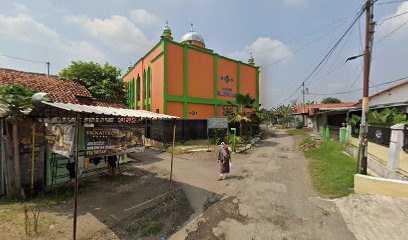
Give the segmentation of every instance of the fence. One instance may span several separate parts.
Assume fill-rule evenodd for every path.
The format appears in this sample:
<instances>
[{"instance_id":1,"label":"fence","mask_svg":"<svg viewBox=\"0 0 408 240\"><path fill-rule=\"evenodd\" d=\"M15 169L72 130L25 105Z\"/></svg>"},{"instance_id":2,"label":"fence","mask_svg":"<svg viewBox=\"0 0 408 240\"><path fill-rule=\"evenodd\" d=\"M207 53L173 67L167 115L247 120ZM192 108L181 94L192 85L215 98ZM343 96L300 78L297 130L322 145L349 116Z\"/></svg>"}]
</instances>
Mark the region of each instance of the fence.
<instances>
[{"instance_id":1,"label":"fence","mask_svg":"<svg viewBox=\"0 0 408 240\"><path fill-rule=\"evenodd\" d=\"M388 147L390 142L391 136L391 131L390 125L371 125L368 127L367 138L369 142L371 142Z\"/></svg>"},{"instance_id":2,"label":"fence","mask_svg":"<svg viewBox=\"0 0 408 240\"><path fill-rule=\"evenodd\" d=\"M190 140L205 139L207 138L207 120L176 120L176 142L182 142ZM146 137L151 139L165 143L169 143L172 142L173 130L174 120L160 120L158 121L152 121L148 123L146 131Z\"/></svg>"}]
</instances>

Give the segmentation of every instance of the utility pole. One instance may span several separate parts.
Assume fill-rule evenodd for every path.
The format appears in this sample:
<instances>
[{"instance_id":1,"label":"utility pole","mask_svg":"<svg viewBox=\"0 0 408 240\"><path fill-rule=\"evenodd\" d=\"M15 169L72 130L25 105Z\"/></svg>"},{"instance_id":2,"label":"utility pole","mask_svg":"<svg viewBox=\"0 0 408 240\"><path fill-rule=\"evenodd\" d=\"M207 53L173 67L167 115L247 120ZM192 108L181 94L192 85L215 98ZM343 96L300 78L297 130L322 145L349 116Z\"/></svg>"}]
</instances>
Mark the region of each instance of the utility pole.
<instances>
[{"instance_id":1,"label":"utility pole","mask_svg":"<svg viewBox=\"0 0 408 240\"><path fill-rule=\"evenodd\" d=\"M306 119L305 112L305 84L306 83L302 82L302 89L303 101L302 99L303 103L302 101L303 105L303 116L302 114L303 118L303 126L305 126Z\"/></svg>"},{"instance_id":2,"label":"utility pole","mask_svg":"<svg viewBox=\"0 0 408 240\"><path fill-rule=\"evenodd\" d=\"M50 62L46 62L47 68L47 76L51 75L50 74Z\"/></svg>"},{"instance_id":3,"label":"utility pole","mask_svg":"<svg viewBox=\"0 0 408 240\"><path fill-rule=\"evenodd\" d=\"M374 28L375 24L373 21L374 14L373 13L373 6L374 8L373 0L367 0L365 5L366 17L365 42L364 63L363 93L362 106L362 119L360 129L360 138L361 144L359 145L360 149L359 149L361 165L361 174L367 174L367 151L368 145L367 138L368 124L369 98L369 77L370 73L371 53L373 42Z\"/></svg>"}]
</instances>

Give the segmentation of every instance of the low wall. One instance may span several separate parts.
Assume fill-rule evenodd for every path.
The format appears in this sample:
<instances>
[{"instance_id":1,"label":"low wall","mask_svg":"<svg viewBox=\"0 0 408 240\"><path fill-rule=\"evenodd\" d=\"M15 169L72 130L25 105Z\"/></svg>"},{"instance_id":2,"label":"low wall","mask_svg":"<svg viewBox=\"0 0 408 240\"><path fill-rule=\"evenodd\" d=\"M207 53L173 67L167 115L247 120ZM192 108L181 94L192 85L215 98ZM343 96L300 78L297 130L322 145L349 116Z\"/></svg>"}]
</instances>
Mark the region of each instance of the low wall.
<instances>
[{"instance_id":1,"label":"low wall","mask_svg":"<svg viewBox=\"0 0 408 240\"><path fill-rule=\"evenodd\" d=\"M403 150L400 154L400 169L406 172L408 172L408 154L405 152Z\"/></svg>"},{"instance_id":2,"label":"low wall","mask_svg":"<svg viewBox=\"0 0 408 240\"><path fill-rule=\"evenodd\" d=\"M388 148L384 146L375 143L369 142L368 143L368 154L371 155L375 156L377 160L379 160L386 165L387 165L388 157ZM356 147L358 146L358 139L353 137L350 138L350 143Z\"/></svg>"},{"instance_id":3,"label":"low wall","mask_svg":"<svg viewBox=\"0 0 408 240\"><path fill-rule=\"evenodd\" d=\"M394 197L403 197L408 198L408 182L399 180L381 178L377 177L365 176L366 175L355 174L354 177L354 192L361 194L375 194Z\"/></svg>"},{"instance_id":4,"label":"low wall","mask_svg":"<svg viewBox=\"0 0 408 240\"><path fill-rule=\"evenodd\" d=\"M146 138L145 139L145 146L146 146L158 149L158 150L163 151L164 149L164 145L163 143L152 139Z\"/></svg>"}]
</instances>

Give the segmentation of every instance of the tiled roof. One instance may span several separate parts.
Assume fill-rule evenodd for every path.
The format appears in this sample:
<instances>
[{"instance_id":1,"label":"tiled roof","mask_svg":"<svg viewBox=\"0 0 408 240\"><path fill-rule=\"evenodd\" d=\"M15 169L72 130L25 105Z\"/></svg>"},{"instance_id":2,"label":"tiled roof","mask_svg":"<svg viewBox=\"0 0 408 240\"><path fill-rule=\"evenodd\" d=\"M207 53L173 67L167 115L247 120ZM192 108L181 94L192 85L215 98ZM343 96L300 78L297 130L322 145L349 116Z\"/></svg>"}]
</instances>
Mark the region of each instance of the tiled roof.
<instances>
[{"instance_id":1,"label":"tiled roof","mask_svg":"<svg viewBox=\"0 0 408 240\"><path fill-rule=\"evenodd\" d=\"M0 68L0 85L8 84L12 84L25 87L37 92L47 92L53 102L72 103L78 104L80 103L77 97L85 97L92 98L91 93L83 86L79 83L72 80L63 79L56 76L48 76L44 74L26 72L8 69Z\"/></svg>"},{"instance_id":2,"label":"tiled roof","mask_svg":"<svg viewBox=\"0 0 408 240\"><path fill-rule=\"evenodd\" d=\"M102 99L98 99L85 97L77 97L78 101L83 105L96 106L105 107L122 108L126 108L126 106L123 102L111 100Z\"/></svg>"},{"instance_id":3,"label":"tiled roof","mask_svg":"<svg viewBox=\"0 0 408 240\"><path fill-rule=\"evenodd\" d=\"M296 105L295 109L295 113L303 113L303 107L305 112L306 113L313 112L313 113L315 112L314 109L325 108L338 108L351 107L355 105L357 103L355 102L346 102L342 103L324 104L307 104L303 106L304 105Z\"/></svg>"}]
</instances>

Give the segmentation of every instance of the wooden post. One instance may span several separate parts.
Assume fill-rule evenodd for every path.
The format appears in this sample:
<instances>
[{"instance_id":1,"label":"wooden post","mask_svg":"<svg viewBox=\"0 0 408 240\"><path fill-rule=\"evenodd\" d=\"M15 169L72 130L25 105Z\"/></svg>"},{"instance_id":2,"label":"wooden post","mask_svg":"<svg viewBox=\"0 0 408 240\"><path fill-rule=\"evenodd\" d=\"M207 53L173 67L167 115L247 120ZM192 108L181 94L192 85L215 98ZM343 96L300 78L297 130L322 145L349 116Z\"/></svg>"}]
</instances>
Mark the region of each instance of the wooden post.
<instances>
[{"instance_id":1,"label":"wooden post","mask_svg":"<svg viewBox=\"0 0 408 240\"><path fill-rule=\"evenodd\" d=\"M176 122L174 122L173 129L173 134L172 151L171 161L170 178L170 192L172 189L172 179L173 167L174 151L175 143L176 127Z\"/></svg>"},{"instance_id":2,"label":"wooden post","mask_svg":"<svg viewBox=\"0 0 408 240\"><path fill-rule=\"evenodd\" d=\"M78 203L77 205L78 199L78 192L79 184L78 180L79 158L79 145L80 137L79 139L80 127L80 116L78 113L76 119L75 139L75 159L74 157L75 163L75 178L74 197L74 209L73 228L73 240L76 240L77 224L77 213Z\"/></svg>"},{"instance_id":3,"label":"wooden post","mask_svg":"<svg viewBox=\"0 0 408 240\"><path fill-rule=\"evenodd\" d=\"M31 197L31 198L33 197L34 187L34 182L35 164L35 125L33 122L32 127L32 154L31 171L31 183L30 187L31 193L30 191Z\"/></svg>"},{"instance_id":4,"label":"wooden post","mask_svg":"<svg viewBox=\"0 0 408 240\"><path fill-rule=\"evenodd\" d=\"M16 122L12 124L12 140L13 144L14 168L14 180L15 184L13 196L16 197L21 195L21 173L20 160L19 151L18 132L18 126L17 122Z\"/></svg>"}]
</instances>

